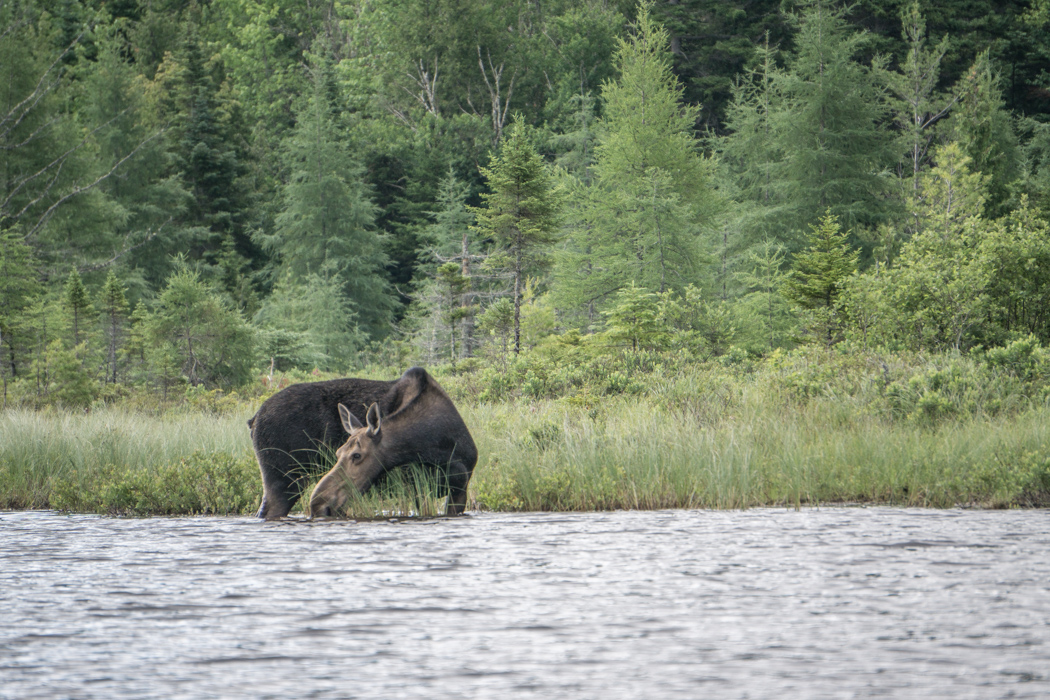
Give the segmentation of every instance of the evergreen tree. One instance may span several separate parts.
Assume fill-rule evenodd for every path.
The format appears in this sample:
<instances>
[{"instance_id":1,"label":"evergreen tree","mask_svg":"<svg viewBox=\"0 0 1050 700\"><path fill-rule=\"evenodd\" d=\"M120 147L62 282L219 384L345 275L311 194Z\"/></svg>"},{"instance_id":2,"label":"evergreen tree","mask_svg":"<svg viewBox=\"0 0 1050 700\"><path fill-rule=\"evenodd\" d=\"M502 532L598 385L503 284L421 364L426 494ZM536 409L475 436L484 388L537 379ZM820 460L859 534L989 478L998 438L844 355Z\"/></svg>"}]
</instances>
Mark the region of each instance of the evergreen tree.
<instances>
[{"instance_id":1,"label":"evergreen tree","mask_svg":"<svg viewBox=\"0 0 1050 700\"><path fill-rule=\"evenodd\" d=\"M327 61L319 58L310 71L311 83L310 93L297 114L297 123L283 150L289 177L283 189L283 209L277 217L275 235L261 240L279 259L281 267L301 282L311 274L325 273L340 281L363 329L374 336L387 332L394 303L382 271L386 258L382 249L382 239L375 229L375 207L371 201L360 164L352 156L333 115L334 108L330 101L332 75Z\"/></svg>"},{"instance_id":2,"label":"evergreen tree","mask_svg":"<svg viewBox=\"0 0 1050 700\"><path fill-rule=\"evenodd\" d=\"M6 362L0 359L0 376L3 382L5 408L7 400L7 372L5 368L9 368L12 377L16 377L22 352L26 352L32 332L29 312L40 292L40 287L31 248L22 241L22 236L5 231L0 233L0 352L6 352Z\"/></svg>"},{"instance_id":3,"label":"evergreen tree","mask_svg":"<svg viewBox=\"0 0 1050 700\"><path fill-rule=\"evenodd\" d=\"M616 57L620 78L602 85L605 109L596 156L593 187L577 187L571 199L580 202L571 222L571 239L559 262L557 296L566 304L584 308L607 299L629 281L656 292L683 287L699 279L703 259L700 232L718 205L708 185L709 165L701 156L692 132L698 113L695 107L681 105L681 89L672 73L667 54L668 35L650 16L651 3L640 6L635 35L620 44Z\"/></svg>"},{"instance_id":4,"label":"evergreen tree","mask_svg":"<svg viewBox=\"0 0 1050 700\"><path fill-rule=\"evenodd\" d=\"M255 359L253 332L236 309L231 309L221 296L208 287L194 271L182 270L171 277L160 296L152 313L146 321L146 333L151 344L156 366L169 377L173 370L194 386L203 384L227 386L241 384L249 378Z\"/></svg>"},{"instance_id":5,"label":"evergreen tree","mask_svg":"<svg viewBox=\"0 0 1050 700\"><path fill-rule=\"evenodd\" d=\"M926 23L917 1L912 1L901 13L903 39L907 42L908 52L900 67L900 73L889 73L889 86L895 102L894 107L895 119L901 132L906 151L913 192L919 187L918 175L924 167L929 146L932 140L931 129L950 111L956 99L938 92L941 62L948 49L948 37L944 36L932 50L926 47Z\"/></svg>"},{"instance_id":6,"label":"evergreen tree","mask_svg":"<svg viewBox=\"0 0 1050 700\"><path fill-rule=\"evenodd\" d=\"M869 37L852 29L845 18L845 10L834 8L828 0L805 0L800 14L791 18L798 28L794 50L783 71L768 66L769 56L762 56L763 65L738 92L727 123L732 132L723 148L734 157L746 206L753 207L741 224L746 237L756 241L771 236L792 249L819 212L830 210L850 227L874 225L890 216L888 167L895 162L894 137L886 128L888 109L882 77L884 72L881 60L866 66L856 59L868 46ZM754 158L760 166L753 173L745 161Z\"/></svg>"},{"instance_id":7,"label":"evergreen tree","mask_svg":"<svg viewBox=\"0 0 1050 700\"><path fill-rule=\"evenodd\" d=\"M344 371L349 368L357 352L364 346L366 338L357 325L357 316L354 305L346 296L342 281L330 267L318 273L311 273L301 280L289 273L280 281L255 317L255 322L268 330L272 348L270 357L281 356L289 366L304 369L317 368L326 371Z\"/></svg>"},{"instance_id":8,"label":"evergreen tree","mask_svg":"<svg viewBox=\"0 0 1050 700\"><path fill-rule=\"evenodd\" d=\"M428 237L434 247L434 255L441 264L436 274L439 280L450 275L448 264L458 263L458 275L462 280L457 279L454 286L459 290L458 311L455 315L461 330L461 350L463 357L471 357L473 344L474 288L472 280L472 264L484 258L473 250L471 235L474 216L466 203L469 192L468 183L460 182L451 169L439 187L437 203L438 209L433 214L434 222L427 230Z\"/></svg>"},{"instance_id":9,"label":"evergreen tree","mask_svg":"<svg viewBox=\"0 0 1050 700\"><path fill-rule=\"evenodd\" d=\"M533 147L523 127L515 122L510 129L499 153L488 168L480 168L491 191L483 196L486 207L474 209L477 219L476 230L483 236L492 237L500 249L489 258L488 264L506 272L512 281L514 352L520 352L521 301L526 275L549 264L549 247L556 239L556 228L560 203L560 192L554 185L545 165Z\"/></svg>"},{"instance_id":10,"label":"evergreen tree","mask_svg":"<svg viewBox=\"0 0 1050 700\"><path fill-rule=\"evenodd\" d=\"M953 137L959 143L970 160L970 169L985 176L987 180L986 212L992 219L1004 213L1013 182L1019 175L1019 153L1012 118L1005 108L1000 85L1000 76L994 71L987 50L980 54L974 64L964 76L957 87L961 102L955 111Z\"/></svg>"},{"instance_id":11,"label":"evergreen tree","mask_svg":"<svg viewBox=\"0 0 1050 700\"><path fill-rule=\"evenodd\" d=\"M66 280L64 299L65 305L70 315L73 346L79 346L81 342L80 335L81 326L87 322L93 314L93 310L89 295L82 281L78 271L74 267Z\"/></svg>"},{"instance_id":12,"label":"evergreen tree","mask_svg":"<svg viewBox=\"0 0 1050 700\"><path fill-rule=\"evenodd\" d=\"M120 347L120 336L127 318L129 309L124 286L112 271L110 271L98 296L97 303L102 315L107 337L108 365L107 381L117 383L118 359L118 351Z\"/></svg>"},{"instance_id":13,"label":"evergreen tree","mask_svg":"<svg viewBox=\"0 0 1050 700\"><path fill-rule=\"evenodd\" d=\"M603 313L607 319L606 337L616 345L628 345L634 351L641 349L656 349L665 345L668 339L667 328L660 316L659 295L631 282L618 292L611 307Z\"/></svg>"},{"instance_id":14,"label":"evergreen tree","mask_svg":"<svg viewBox=\"0 0 1050 700\"><path fill-rule=\"evenodd\" d=\"M807 248L795 255L791 270L784 282L783 294L801 308L811 312L814 317L814 327L828 345L834 344L838 330L837 303L845 282L857 269L858 253L850 248L848 241L848 232L841 232L837 218L829 210L812 229Z\"/></svg>"}]
</instances>

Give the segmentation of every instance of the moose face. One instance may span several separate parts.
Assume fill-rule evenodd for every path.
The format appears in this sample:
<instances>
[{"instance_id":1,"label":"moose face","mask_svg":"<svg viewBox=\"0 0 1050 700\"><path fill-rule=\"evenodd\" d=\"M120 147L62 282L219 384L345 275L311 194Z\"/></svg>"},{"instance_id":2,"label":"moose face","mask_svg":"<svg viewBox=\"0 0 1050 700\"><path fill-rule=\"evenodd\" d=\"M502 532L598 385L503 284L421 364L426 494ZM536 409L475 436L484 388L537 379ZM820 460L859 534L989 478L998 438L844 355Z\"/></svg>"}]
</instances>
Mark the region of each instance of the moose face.
<instances>
[{"instance_id":1,"label":"moose face","mask_svg":"<svg viewBox=\"0 0 1050 700\"><path fill-rule=\"evenodd\" d=\"M355 489L358 493L364 492L384 469L379 455L382 438L382 417L378 405L374 403L368 408L365 426L342 404L337 405L344 429L349 433L348 439L336 452L337 462L327 475L319 481L310 498L309 517L330 517L340 514Z\"/></svg>"}]
</instances>

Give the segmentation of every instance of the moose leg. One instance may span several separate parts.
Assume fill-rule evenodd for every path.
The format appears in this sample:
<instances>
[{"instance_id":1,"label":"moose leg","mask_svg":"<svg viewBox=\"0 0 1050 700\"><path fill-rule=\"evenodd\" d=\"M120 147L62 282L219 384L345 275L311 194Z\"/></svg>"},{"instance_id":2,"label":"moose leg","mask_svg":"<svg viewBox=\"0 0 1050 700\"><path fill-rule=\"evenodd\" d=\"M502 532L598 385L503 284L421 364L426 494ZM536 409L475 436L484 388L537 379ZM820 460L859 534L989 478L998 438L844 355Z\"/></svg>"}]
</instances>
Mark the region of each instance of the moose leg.
<instances>
[{"instance_id":1,"label":"moose leg","mask_svg":"<svg viewBox=\"0 0 1050 700\"><path fill-rule=\"evenodd\" d=\"M269 520L282 518L286 516L291 509L297 499L291 492L291 483L278 477L264 480L264 493L257 517Z\"/></svg>"},{"instance_id":2,"label":"moose leg","mask_svg":"<svg viewBox=\"0 0 1050 700\"><path fill-rule=\"evenodd\" d=\"M463 462L454 461L449 464L447 473L448 495L448 503L446 509L447 514L461 515L466 508L467 496L467 488L471 475L471 471Z\"/></svg>"}]
</instances>

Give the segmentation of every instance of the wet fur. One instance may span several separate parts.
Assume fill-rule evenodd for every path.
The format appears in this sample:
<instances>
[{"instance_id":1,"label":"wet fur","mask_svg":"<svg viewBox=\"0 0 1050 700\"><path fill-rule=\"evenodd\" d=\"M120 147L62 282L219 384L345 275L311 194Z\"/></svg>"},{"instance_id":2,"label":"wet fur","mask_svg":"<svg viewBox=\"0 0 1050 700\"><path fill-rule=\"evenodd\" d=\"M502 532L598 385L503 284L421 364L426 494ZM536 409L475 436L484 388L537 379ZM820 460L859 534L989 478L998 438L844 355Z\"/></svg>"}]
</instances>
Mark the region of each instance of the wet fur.
<instances>
[{"instance_id":1,"label":"wet fur","mask_svg":"<svg viewBox=\"0 0 1050 700\"><path fill-rule=\"evenodd\" d=\"M388 425L395 428L385 441L383 462L387 469L417 462L441 466L469 479L477 460L477 450L466 426L448 395L426 371L418 367L407 370L397 381L386 382L351 378L293 385L270 397L248 423L263 480L264 492L258 516L267 519L283 518L300 497L303 486L316 471L318 449L334 452L348 437L339 417L338 406L341 402L360 420L364 420L368 406L377 403L384 417L384 431Z\"/></svg>"}]
</instances>

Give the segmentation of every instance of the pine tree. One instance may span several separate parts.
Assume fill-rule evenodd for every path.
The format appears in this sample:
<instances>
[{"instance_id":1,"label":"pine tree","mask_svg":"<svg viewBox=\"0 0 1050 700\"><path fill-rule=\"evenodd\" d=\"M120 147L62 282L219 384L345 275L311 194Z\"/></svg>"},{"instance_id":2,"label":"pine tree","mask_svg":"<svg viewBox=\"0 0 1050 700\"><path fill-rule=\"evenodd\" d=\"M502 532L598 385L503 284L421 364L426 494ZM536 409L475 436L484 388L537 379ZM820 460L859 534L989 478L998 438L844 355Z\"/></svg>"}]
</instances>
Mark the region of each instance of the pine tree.
<instances>
[{"instance_id":1,"label":"pine tree","mask_svg":"<svg viewBox=\"0 0 1050 700\"><path fill-rule=\"evenodd\" d=\"M1002 215L1010 195L1010 187L1019 174L1020 155L1012 117L1006 109L1003 101L999 74L993 70L988 51L984 50L956 87L960 95L960 103L955 111L953 137L959 143L970 160L970 169L987 177L986 213L992 218Z\"/></svg>"},{"instance_id":2,"label":"pine tree","mask_svg":"<svg viewBox=\"0 0 1050 700\"><path fill-rule=\"evenodd\" d=\"M483 196L486 207L473 209L477 218L476 230L483 236L492 237L499 247L499 252L490 257L489 264L505 271L513 279L513 325L515 354L520 352L520 326L522 294L526 275L549 264L549 246L555 241L561 194L554 185L545 165L531 144L523 127L516 122L509 130L499 153L488 168L480 168L491 191Z\"/></svg>"},{"instance_id":3,"label":"pine tree","mask_svg":"<svg viewBox=\"0 0 1050 700\"><path fill-rule=\"evenodd\" d=\"M882 61L864 65L855 58L868 46L869 36L853 31L845 18L845 10L833 8L828 0L804 0L801 14L791 17L798 27L795 48L783 70L762 66L738 93L727 124L733 132L722 149L735 155L738 182L745 197L744 235L753 241L771 236L790 249L797 247L798 241L820 212L829 210L850 226L876 224L891 215L892 204L887 197L892 183L886 173L896 160L894 136L886 129L888 106L884 94ZM754 172L747 164L754 157L760 165Z\"/></svg>"},{"instance_id":4,"label":"pine tree","mask_svg":"<svg viewBox=\"0 0 1050 700\"><path fill-rule=\"evenodd\" d=\"M814 313L815 329L822 335L825 342L830 346L834 341L838 327L837 302L846 281L857 269L858 253L850 248L848 241L848 232L841 232L837 217L828 210L816 225L812 226L807 248L794 256L792 269L784 283L784 295L800 307Z\"/></svg>"},{"instance_id":5,"label":"pine tree","mask_svg":"<svg viewBox=\"0 0 1050 700\"><path fill-rule=\"evenodd\" d=\"M361 166L352 155L333 116L333 106L330 102L332 76L327 61L319 58L310 70L311 84L309 95L298 111L295 129L284 144L284 157L289 176L283 190L283 209L277 217L275 234L263 242L279 259L281 267L302 282L311 274L330 274L340 281L363 329L374 336L386 333L394 303L384 276L385 256L380 235L375 228L376 209L370 198Z\"/></svg>"},{"instance_id":6,"label":"pine tree","mask_svg":"<svg viewBox=\"0 0 1050 700\"><path fill-rule=\"evenodd\" d=\"M108 341L108 363L109 369L107 380L112 383L117 383L118 357L118 352L120 344L120 336L128 315L129 306L126 298L124 286L114 273L110 271L98 296L97 304L102 314Z\"/></svg>"},{"instance_id":7,"label":"pine tree","mask_svg":"<svg viewBox=\"0 0 1050 700\"><path fill-rule=\"evenodd\" d=\"M630 280L655 293L697 282L704 261L700 233L719 204L709 185L709 163L700 155L693 131L698 114L697 107L681 104L682 89L673 74L667 52L668 34L650 17L651 3L642 3L632 38L621 42L615 59L621 76L603 85L604 113L600 128L601 138L596 150L593 186L577 186L570 198L577 203L571 221L571 240L559 259L556 296L566 305L582 308L606 301Z\"/></svg>"},{"instance_id":8,"label":"pine tree","mask_svg":"<svg viewBox=\"0 0 1050 700\"><path fill-rule=\"evenodd\" d=\"M81 342L80 335L81 326L85 324L93 314L93 308L87 291L76 268L73 268L68 276L65 287L64 301L70 316L73 346L79 346Z\"/></svg>"},{"instance_id":9,"label":"pine tree","mask_svg":"<svg viewBox=\"0 0 1050 700\"><path fill-rule=\"evenodd\" d=\"M907 42L908 50L907 56L900 66L900 73L889 73L889 86L895 102L894 109L895 117L906 150L913 193L919 186L918 176L925 164L928 149L932 140L931 129L950 111L956 100L937 91L940 75L940 66L949 44L948 37L944 36L933 49L926 48L926 22L920 10L919 4L916 0L901 11L903 39Z\"/></svg>"}]
</instances>

